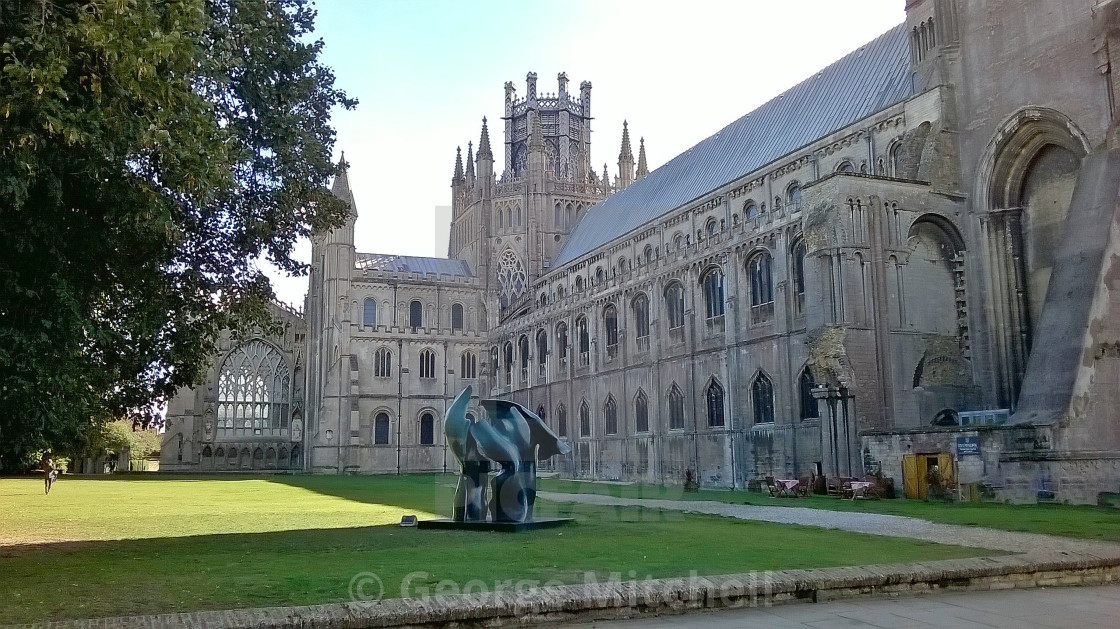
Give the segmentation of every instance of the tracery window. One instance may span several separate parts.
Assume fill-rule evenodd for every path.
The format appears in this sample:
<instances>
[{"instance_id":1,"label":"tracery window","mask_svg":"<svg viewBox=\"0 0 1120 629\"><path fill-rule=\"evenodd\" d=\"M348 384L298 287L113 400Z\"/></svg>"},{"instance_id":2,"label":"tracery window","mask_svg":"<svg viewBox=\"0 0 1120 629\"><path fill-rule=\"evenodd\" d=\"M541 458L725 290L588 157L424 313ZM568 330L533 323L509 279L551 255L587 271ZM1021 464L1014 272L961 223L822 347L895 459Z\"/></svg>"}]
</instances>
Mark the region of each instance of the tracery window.
<instances>
[{"instance_id":1,"label":"tracery window","mask_svg":"<svg viewBox=\"0 0 1120 629\"><path fill-rule=\"evenodd\" d=\"M434 351L427 349L420 351L420 378L436 378L436 355Z\"/></svg>"},{"instance_id":2,"label":"tracery window","mask_svg":"<svg viewBox=\"0 0 1120 629\"><path fill-rule=\"evenodd\" d=\"M668 322L668 326L670 330L683 327L684 323L684 297L682 285L678 282L674 282L665 290L665 298L666 314Z\"/></svg>"},{"instance_id":3,"label":"tracery window","mask_svg":"<svg viewBox=\"0 0 1120 629\"><path fill-rule=\"evenodd\" d=\"M566 365L568 358L568 353L569 349L568 344L568 331L566 323L560 322L557 326L556 330L557 344L557 352L560 366Z\"/></svg>"},{"instance_id":4,"label":"tracery window","mask_svg":"<svg viewBox=\"0 0 1120 629\"><path fill-rule=\"evenodd\" d=\"M604 308L603 317L608 355L613 356L618 344L619 335L618 330L618 323L617 310L614 305L609 305Z\"/></svg>"},{"instance_id":5,"label":"tracery window","mask_svg":"<svg viewBox=\"0 0 1120 629\"><path fill-rule=\"evenodd\" d=\"M706 392L707 414L708 423L709 427L719 427L724 425L724 392L722 386L713 378Z\"/></svg>"},{"instance_id":6,"label":"tracery window","mask_svg":"<svg viewBox=\"0 0 1120 629\"><path fill-rule=\"evenodd\" d=\"M512 341L507 341L504 346L503 351L505 378L505 382L507 386L512 384L512 369L514 360L513 345Z\"/></svg>"},{"instance_id":7,"label":"tracery window","mask_svg":"<svg viewBox=\"0 0 1120 629\"><path fill-rule=\"evenodd\" d=\"M805 302L805 269L806 247L804 240L798 240L793 247L792 256L793 302L795 316L804 314Z\"/></svg>"},{"instance_id":8,"label":"tracery window","mask_svg":"<svg viewBox=\"0 0 1120 629\"><path fill-rule=\"evenodd\" d=\"M605 434L610 435L618 434L618 423L617 406L613 397L609 395L604 405L605 429Z\"/></svg>"},{"instance_id":9,"label":"tracery window","mask_svg":"<svg viewBox=\"0 0 1120 629\"><path fill-rule=\"evenodd\" d=\"M224 360L219 375L217 420L219 433L227 436L256 435L284 435L288 428L291 373L281 353L273 346L260 340L254 339L237 347Z\"/></svg>"},{"instance_id":10,"label":"tracery window","mask_svg":"<svg viewBox=\"0 0 1120 629\"><path fill-rule=\"evenodd\" d=\"M648 349L650 329L649 312L649 298L643 293L636 296L632 302L632 307L635 323L635 339L640 349Z\"/></svg>"},{"instance_id":11,"label":"tracery window","mask_svg":"<svg viewBox=\"0 0 1120 629\"><path fill-rule=\"evenodd\" d=\"M683 395L679 388L675 384L671 386L668 396L669 424L669 429L684 429L684 400Z\"/></svg>"},{"instance_id":12,"label":"tracery window","mask_svg":"<svg viewBox=\"0 0 1120 629\"><path fill-rule=\"evenodd\" d=\"M768 321L773 317L773 287L771 258L768 253L762 252L752 257L747 264L747 268L751 289L751 317L753 324Z\"/></svg>"},{"instance_id":13,"label":"tracery window","mask_svg":"<svg viewBox=\"0 0 1120 629\"><path fill-rule=\"evenodd\" d=\"M589 366L590 347L588 327L586 317L581 316L576 323L579 346L579 360L581 366Z\"/></svg>"},{"instance_id":14,"label":"tracery window","mask_svg":"<svg viewBox=\"0 0 1120 629\"><path fill-rule=\"evenodd\" d=\"M706 318L710 320L718 317L722 317L724 313L724 296L723 275L721 270L717 267L706 272L701 281L704 294L706 310Z\"/></svg>"},{"instance_id":15,"label":"tracery window","mask_svg":"<svg viewBox=\"0 0 1120 629\"><path fill-rule=\"evenodd\" d=\"M522 335L519 340L519 349L521 368L521 380L523 385L528 384L528 377L530 358L530 346L528 337L526 335Z\"/></svg>"},{"instance_id":16,"label":"tracery window","mask_svg":"<svg viewBox=\"0 0 1120 629\"><path fill-rule=\"evenodd\" d=\"M642 433L649 431L648 412L648 399L644 392L640 390L635 399L635 432Z\"/></svg>"},{"instance_id":17,"label":"tracery window","mask_svg":"<svg viewBox=\"0 0 1120 629\"><path fill-rule=\"evenodd\" d=\"M463 379L473 379L477 378L477 357L473 352L467 351L461 355L461 367L460 374Z\"/></svg>"},{"instance_id":18,"label":"tracery window","mask_svg":"<svg viewBox=\"0 0 1120 629\"><path fill-rule=\"evenodd\" d=\"M567 431L566 410L563 404L560 404L557 408L556 414L557 418L557 433L559 437L567 437L568 429Z\"/></svg>"},{"instance_id":19,"label":"tracery window","mask_svg":"<svg viewBox=\"0 0 1120 629\"><path fill-rule=\"evenodd\" d=\"M516 253L509 248L501 254L498 265L498 272L499 294L502 307L507 308L522 295L526 287L526 276L524 268Z\"/></svg>"},{"instance_id":20,"label":"tracery window","mask_svg":"<svg viewBox=\"0 0 1120 629\"><path fill-rule=\"evenodd\" d=\"M751 387L751 396L755 423L774 423L774 409L773 386L769 378L760 371Z\"/></svg>"},{"instance_id":21,"label":"tracery window","mask_svg":"<svg viewBox=\"0 0 1120 629\"><path fill-rule=\"evenodd\" d=\"M546 369L548 350L548 335L546 330L542 329L538 331L536 338L537 346L537 359L539 376L543 379L546 375Z\"/></svg>"},{"instance_id":22,"label":"tracery window","mask_svg":"<svg viewBox=\"0 0 1120 629\"><path fill-rule=\"evenodd\" d=\"M588 404L584 400L581 404L579 412L580 414L580 433L582 437L589 437L591 434L591 429L590 412Z\"/></svg>"},{"instance_id":23,"label":"tracery window","mask_svg":"<svg viewBox=\"0 0 1120 629\"><path fill-rule=\"evenodd\" d=\"M379 348L376 352L374 358L374 373L375 377L382 377L386 378L391 377L392 369L392 352L387 348Z\"/></svg>"},{"instance_id":24,"label":"tracery window","mask_svg":"<svg viewBox=\"0 0 1120 629\"><path fill-rule=\"evenodd\" d=\"M366 298L363 303L363 325L365 326L372 327L376 325L376 301L372 298Z\"/></svg>"}]
</instances>

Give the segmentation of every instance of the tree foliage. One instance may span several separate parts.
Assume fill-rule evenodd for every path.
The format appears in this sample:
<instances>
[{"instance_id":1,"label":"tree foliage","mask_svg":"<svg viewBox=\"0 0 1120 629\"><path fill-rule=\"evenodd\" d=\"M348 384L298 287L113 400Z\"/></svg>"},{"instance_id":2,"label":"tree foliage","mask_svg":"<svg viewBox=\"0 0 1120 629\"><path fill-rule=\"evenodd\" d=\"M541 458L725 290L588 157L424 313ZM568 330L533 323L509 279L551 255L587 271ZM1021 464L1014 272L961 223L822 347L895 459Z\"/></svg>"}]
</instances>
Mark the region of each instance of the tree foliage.
<instances>
[{"instance_id":1,"label":"tree foliage","mask_svg":"<svg viewBox=\"0 0 1120 629\"><path fill-rule=\"evenodd\" d=\"M346 208L325 189L333 174L331 110L357 104L334 86L334 74L318 60L323 42L311 39L315 13L307 0L1 0L0 5L0 259L0 461L34 449L79 447L92 429L117 416L153 420L153 408L180 386L197 382L221 328L263 322L272 288L254 264L262 256L290 273L304 270L292 256L292 244L315 229L340 224Z\"/></svg>"}]
</instances>

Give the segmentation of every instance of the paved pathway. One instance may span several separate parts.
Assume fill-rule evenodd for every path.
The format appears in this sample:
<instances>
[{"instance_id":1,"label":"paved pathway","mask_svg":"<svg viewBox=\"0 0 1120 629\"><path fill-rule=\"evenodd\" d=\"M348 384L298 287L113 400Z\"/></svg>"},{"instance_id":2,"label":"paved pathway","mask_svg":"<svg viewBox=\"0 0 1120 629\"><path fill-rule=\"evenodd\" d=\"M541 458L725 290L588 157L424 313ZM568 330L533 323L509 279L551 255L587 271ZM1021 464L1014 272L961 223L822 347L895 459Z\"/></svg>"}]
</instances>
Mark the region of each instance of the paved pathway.
<instances>
[{"instance_id":1,"label":"paved pathway","mask_svg":"<svg viewBox=\"0 0 1120 629\"><path fill-rule=\"evenodd\" d=\"M586 629L634 629L703 628L712 629L769 628L781 629L876 628L886 629L920 627L979 628L1003 627L1022 629L1075 627L1079 628L1120 627L1120 585L1071 588L1048 588L986 592L947 593L912 597L857 599L818 604L797 604L730 610L697 612L687 615L569 625Z\"/></svg>"},{"instance_id":2,"label":"paved pathway","mask_svg":"<svg viewBox=\"0 0 1120 629\"><path fill-rule=\"evenodd\" d=\"M1061 537L1041 534L1014 532L978 527L936 523L912 517L856 512L845 512L811 508L740 505L710 501L691 501L621 498L596 494L572 494L541 491L537 496L552 501L611 506L636 506L717 515L735 518L812 526L870 534L904 538L1020 553L1039 550L1087 553L1096 556L1115 556L1120 549L1115 543Z\"/></svg>"}]
</instances>

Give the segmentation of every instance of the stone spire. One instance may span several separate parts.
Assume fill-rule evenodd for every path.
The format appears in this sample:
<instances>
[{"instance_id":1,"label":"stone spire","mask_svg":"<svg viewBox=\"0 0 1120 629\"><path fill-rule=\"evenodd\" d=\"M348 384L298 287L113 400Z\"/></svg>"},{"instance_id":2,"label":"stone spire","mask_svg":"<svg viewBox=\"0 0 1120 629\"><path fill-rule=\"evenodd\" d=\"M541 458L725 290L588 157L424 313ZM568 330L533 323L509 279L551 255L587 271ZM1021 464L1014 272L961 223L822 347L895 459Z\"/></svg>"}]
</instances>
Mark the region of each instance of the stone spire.
<instances>
[{"instance_id":1,"label":"stone spire","mask_svg":"<svg viewBox=\"0 0 1120 629\"><path fill-rule=\"evenodd\" d=\"M493 156L490 141L487 125L487 119L483 116L482 123L482 128L480 142L480 147L478 153L478 159L481 160L486 159L493 160Z\"/></svg>"},{"instance_id":2,"label":"stone spire","mask_svg":"<svg viewBox=\"0 0 1120 629\"><path fill-rule=\"evenodd\" d=\"M343 152L340 157L339 163L337 167L337 173L332 185L332 194L349 205L349 213L356 216L356 211L348 177L348 165Z\"/></svg>"},{"instance_id":3,"label":"stone spire","mask_svg":"<svg viewBox=\"0 0 1120 629\"><path fill-rule=\"evenodd\" d=\"M628 124L624 120L623 127L622 142L618 162L619 171L618 178L618 188L621 189L626 187L634 181L634 159L628 129Z\"/></svg>"},{"instance_id":4,"label":"stone spire","mask_svg":"<svg viewBox=\"0 0 1120 629\"><path fill-rule=\"evenodd\" d=\"M636 176L635 180L639 180L649 173L645 148L644 145L644 136L640 140L639 156L638 159Z\"/></svg>"},{"instance_id":5,"label":"stone spire","mask_svg":"<svg viewBox=\"0 0 1120 629\"><path fill-rule=\"evenodd\" d=\"M603 195L607 195L611 194L611 189L612 189L610 180L609 171L607 163L604 163L602 174L602 181L601 179Z\"/></svg>"},{"instance_id":6,"label":"stone spire","mask_svg":"<svg viewBox=\"0 0 1120 629\"><path fill-rule=\"evenodd\" d=\"M466 178L469 183L473 183L475 176L475 172L473 148L472 142L468 141L468 151L465 166L465 172Z\"/></svg>"},{"instance_id":7,"label":"stone spire","mask_svg":"<svg viewBox=\"0 0 1120 629\"><path fill-rule=\"evenodd\" d=\"M452 185L455 185L463 181L463 165L461 151L461 147L457 147L457 150L455 166L453 177Z\"/></svg>"}]
</instances>

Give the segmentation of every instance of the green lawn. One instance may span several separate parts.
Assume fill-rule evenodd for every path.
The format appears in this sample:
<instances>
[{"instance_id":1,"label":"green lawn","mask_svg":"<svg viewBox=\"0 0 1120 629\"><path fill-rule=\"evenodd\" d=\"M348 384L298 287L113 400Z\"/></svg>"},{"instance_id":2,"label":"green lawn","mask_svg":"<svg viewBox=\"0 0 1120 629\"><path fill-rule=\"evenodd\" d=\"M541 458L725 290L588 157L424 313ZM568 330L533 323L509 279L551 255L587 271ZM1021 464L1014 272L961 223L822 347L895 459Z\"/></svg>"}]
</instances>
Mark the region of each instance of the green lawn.
<instances>
[{"instance_id":1,"label":"green lawn","mask_svg":"<svg viewBox=\"0 0 1120 629\"><path fill-rule=\"evenodd\" d=\"M814 496L807 498L771 498L767 493L705 489L695 493L684 493L681 488L646 485L622 485L552 479L542 479L540 490L570 493L592 493L630 498L649 498L679 500L705 500L742 504L812 508L909 516L944 523L986 527L998 529L1113 541L1120 541L1120 509L1091 506L1078 506L1051 504L1027 505L1011 505L1000 503L951 503L896 499L890 500L840 500L834 497Z\"/></svg>"},{"instance_id":2,"label":"green lawn","mask_svg":"<svg viewBox=\"0 0 1120 629\"><path fill-rule=\"evenodd\" d=\"M131 476L100 479L64 477L46 497L39 479L0 479L0 625L51 619L68 619L140 613L348 601L351 577L365 571L377 573L389 597L401 596L401 583L409 573L427 573L412 580L413 595L448 579L461 585L474 578L491 585L498 580L583 582L588 571L601 581L613 572L640 578L735 573L748 571L944 559L984 554L973 549L803 527L751 522L649 509L538 503L538 513L576 516L578 523L559 529L517 534L423 531L395 526L402 514L446 514L454 479L450 476L364 477L233 477L186 479Z\"/></svg>"}]
</instances>

